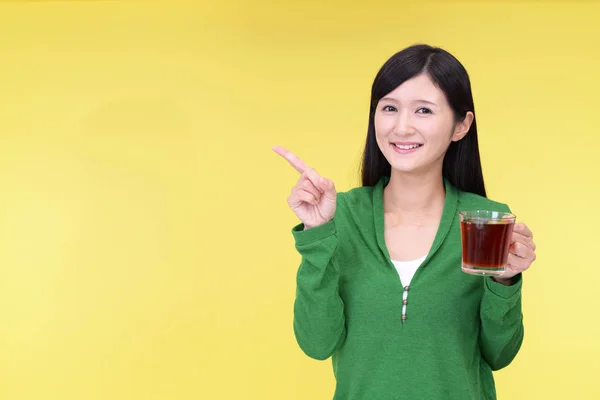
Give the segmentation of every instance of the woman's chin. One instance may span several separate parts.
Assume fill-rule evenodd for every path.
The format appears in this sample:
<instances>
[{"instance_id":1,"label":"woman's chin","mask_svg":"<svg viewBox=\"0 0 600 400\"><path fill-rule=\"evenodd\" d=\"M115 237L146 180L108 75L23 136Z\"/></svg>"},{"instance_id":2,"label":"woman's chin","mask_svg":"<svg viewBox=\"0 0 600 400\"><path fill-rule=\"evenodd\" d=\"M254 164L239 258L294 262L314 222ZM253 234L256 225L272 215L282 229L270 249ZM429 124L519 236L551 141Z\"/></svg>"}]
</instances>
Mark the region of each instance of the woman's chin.
<instances>
[{"instance_id":1,"label":"woman's chin","mask_svg":"<svg viewBox=\"0 0 600 400\"><path fill-rule=\"evenodd\" d=\"M391 164L391 166L392 172L405 174L416 173L422 170L422 169L421 167L420 169L418 164L410 163L393 163L395 164Z\"/></svg>"}]
</instances>

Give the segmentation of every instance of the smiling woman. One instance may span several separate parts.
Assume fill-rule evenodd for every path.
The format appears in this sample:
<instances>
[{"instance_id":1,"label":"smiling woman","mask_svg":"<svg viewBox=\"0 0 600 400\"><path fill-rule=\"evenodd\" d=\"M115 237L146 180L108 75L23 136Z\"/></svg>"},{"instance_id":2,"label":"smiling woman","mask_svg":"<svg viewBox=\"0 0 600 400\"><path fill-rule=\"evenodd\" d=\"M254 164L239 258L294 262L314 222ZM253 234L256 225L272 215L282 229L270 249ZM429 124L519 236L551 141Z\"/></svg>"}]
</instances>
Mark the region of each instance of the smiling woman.
<instances>
[{"instance_id":1,"label":"smiling woman","mask_svg":"<svg viewBox=\"0 0 600 400\"><path fill-rule=\"evenodd\" d=\"M521 303L522 272L535 260L535 247L530 230L523 224L515 226L511 239L510 266L502 276L482 278L461 273L461 242L458 212L462 209L509 211L509 207L486 198L478 145L473 102L468 74L458 60L444 50L425 45L415 45L396 54L381 67L373 84L367 137L362 170L363 186L338 194L333 182L321 176L292 153L280 147L273 148L302 174L287 200L301 223L292 229L296 247L302 258L298 273L294 315L294 330L298 344L309 357L322 360L332 357L337 382L334 399L356 400L413 399L463 399L492 400L497 398L493 372L510 364L519 351L523 338Z\"/></svg>"},{"instance_id":2,"label":"smiling woman","mask_svg":"<svg viewBox=\"0 0 600 400\"><path fill-rule=\"evenodd\" d=\"M469 111L456 122L454 112L446 100L444 94L426 72L421 74L403 83L393 90L384 98L380 100L375 112L375 128L377 144L392 166L392 171L409 171L416 168L428 168L430 163L437 163L436 173L441 170L444 156L451 142L460 140L467 134L473 120L473 112ZM399 157L395 153L415 155L412 157ZM419 97L424 97L429 100L424 100Z\"/></svg>"},{"instance_id":3,"label":"smiling woman","mask_svg":"<svg viewBox=\"0 0 600 400\"><path fill-rule=\"evenodd\" d=\"M362 181L364 186L372 186L384 175L389 175L394 167L399 170L423 167L435 162L434 174L443 169L443 176L459 189L486 196L478 146L477 127L474 114L474 105L469 77L463 65L451 54L441 49L423 45L416 45L397 53L387 61L376 76L372 89L367 140L363 157ZM390 150L405 152L425 144L418 159L387 158ZM388 145L382 145L381 140L397 144L392 148Z\"/></svg>"}]
</instances>

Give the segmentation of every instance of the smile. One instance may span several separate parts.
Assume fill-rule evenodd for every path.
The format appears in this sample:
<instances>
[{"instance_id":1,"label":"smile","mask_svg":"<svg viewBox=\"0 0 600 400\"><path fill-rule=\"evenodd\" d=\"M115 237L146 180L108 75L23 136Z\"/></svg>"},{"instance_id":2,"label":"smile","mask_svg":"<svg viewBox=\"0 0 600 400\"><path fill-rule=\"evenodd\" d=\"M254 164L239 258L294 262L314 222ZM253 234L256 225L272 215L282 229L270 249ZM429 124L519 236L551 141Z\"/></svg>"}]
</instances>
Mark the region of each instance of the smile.
<instances>
[{"instance_id":1,"label":"smile","mask_svg":"<svg viewBox=\"0 0 600 400\"><path fill-rule=\"evenodd\" d=\"M392 147L395 151L395 152L403 154L410 153L415 151L419 148L423 146L423 144L421 143L391 143Z\"/></svg>"},{"instance_id":2,"label":"smile","mask_svg":"<svg viewBox=\"0 0 600 400\"><path fill-rule=\"evenodd\" d=\"M414 144L410 144L408 145L392 143L394 146L400 149L407 150L414 149L422 146L422 144L417 144L419 143Z\"/></svg>"}]
</instances>

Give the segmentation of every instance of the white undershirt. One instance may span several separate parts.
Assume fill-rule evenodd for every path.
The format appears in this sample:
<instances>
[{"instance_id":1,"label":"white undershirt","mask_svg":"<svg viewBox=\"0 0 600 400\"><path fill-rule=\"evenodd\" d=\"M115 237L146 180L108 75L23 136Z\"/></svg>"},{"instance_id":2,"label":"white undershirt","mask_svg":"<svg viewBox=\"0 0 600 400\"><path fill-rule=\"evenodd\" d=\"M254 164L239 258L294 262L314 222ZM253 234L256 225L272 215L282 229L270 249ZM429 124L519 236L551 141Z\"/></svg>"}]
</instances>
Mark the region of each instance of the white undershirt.
<instances>
[{"instance_id":1,"label":"white undershirt","mask_svg":"<svg viewBox=\"0 0 600 400\"><path fill-rule=\"evenodd\" d=\"M401 284L405 287L409 286L416 271L425 259L427 255L425 255L418 259L409 261L398 261L392 260L400 278ZM408 291L404 289L403 296L403 300L407 302ZM402 311L402 315L405 316L406 314L406 304L403 304Z\"/></svg>"}]
</instances>

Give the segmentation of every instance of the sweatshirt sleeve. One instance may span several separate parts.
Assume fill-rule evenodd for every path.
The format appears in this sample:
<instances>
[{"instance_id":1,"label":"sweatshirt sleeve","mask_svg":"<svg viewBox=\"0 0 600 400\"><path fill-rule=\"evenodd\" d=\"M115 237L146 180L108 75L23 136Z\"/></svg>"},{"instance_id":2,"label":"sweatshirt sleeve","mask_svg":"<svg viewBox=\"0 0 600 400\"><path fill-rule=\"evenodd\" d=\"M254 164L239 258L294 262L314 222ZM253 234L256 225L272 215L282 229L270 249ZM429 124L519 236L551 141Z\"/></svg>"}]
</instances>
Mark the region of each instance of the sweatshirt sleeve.
<instances>
[{"instance_id":1,"label":"sweatshirt sleeve","mask_svg":"<svg viewBox=\"0 0 600 400\"><path fill-rule=\"evenodd\" d=\"M523 319L521 303L522 274L514 276L512 285L506 286L496 282L490 277L484 279L485 286L481 304L481 320L480 343L483 356L493 370L499 370L509 365L517 354L523 341L524 333Z\"/></svg>"},{"instance_id":2,"label":"sweatshirt sleeve","mask_svg":"<svg viewBox=\"0 0 600 400\"><path fill-rule=\"evenodd\" d=\"M480 345L483 356L493 371L499 370L509 365L516 356L523 342L524 332L522 308L521 304L522 284L522 273L513 277L512 285L506 286L495 281L490 277L484 278L484 290L481 302L480 315L481 320ZM505 204L499 203L499 207L507 212L511 212L509 207Z\"/></svg>"},{"instance_id":3,"label":"sweatshirt sleeve","mask_svg":"<svg viewBox=\"0 0 600 400\"><path fill-rule=\"evenodd\" d=\"M301 263L297 275L296 296L294 304L294 331L297 342L300 347L309 357L320 360L324 360L330 357L344 341L346 335L344 307L339 291L340 270L335 258L335 252L338 246L338 235L334 218L325 224L306 230L302 224L292 228L296 248L302 257Z\"/></svg>"}]
</instances>

